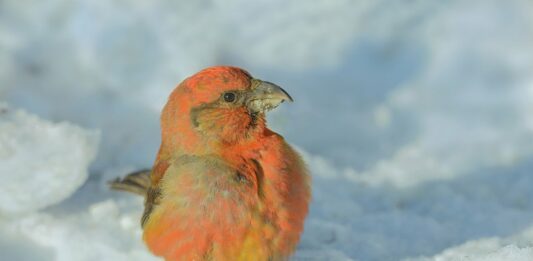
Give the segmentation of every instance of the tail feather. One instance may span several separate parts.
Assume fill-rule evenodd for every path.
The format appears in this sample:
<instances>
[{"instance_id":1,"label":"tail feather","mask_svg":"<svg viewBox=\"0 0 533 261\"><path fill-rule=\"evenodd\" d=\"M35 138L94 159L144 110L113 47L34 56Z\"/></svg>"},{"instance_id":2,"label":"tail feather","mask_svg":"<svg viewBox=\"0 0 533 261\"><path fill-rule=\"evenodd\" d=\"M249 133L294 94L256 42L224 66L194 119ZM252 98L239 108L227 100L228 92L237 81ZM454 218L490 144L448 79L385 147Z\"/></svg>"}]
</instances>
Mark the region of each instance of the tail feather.
<instances>
[{"instance_id":1,"label":"tail feather","mask_svg":"<svg viewBox=\"0 0 533 261\"><path fill-rule=\"evenodd\" d=\"M138 171L129 174L123 178L118 178L113 180L108 183L111 189L128 192L136 194L143 196L146 196L148 190L151 185L151 180L150 176L151 170L149 169L146 169Z\"/></svg>"}]
</instances>

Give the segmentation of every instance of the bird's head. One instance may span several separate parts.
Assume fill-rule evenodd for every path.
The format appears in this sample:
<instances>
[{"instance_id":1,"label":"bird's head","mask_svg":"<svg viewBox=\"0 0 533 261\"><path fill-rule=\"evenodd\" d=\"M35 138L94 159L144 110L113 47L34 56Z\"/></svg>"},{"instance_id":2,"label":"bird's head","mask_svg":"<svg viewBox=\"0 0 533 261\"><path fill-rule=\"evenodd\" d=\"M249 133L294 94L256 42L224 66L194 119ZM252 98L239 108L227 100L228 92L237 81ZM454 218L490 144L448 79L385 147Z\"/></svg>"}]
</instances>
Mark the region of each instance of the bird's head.
<instances>
[{"instance_id":1,"label":"bird's head","mask_svg":"<svg viewBox=\"0 0 533 261\"><path fill-rule=\"evenodd\" d=\"M280 87L272 83L255 79L247 72L239 68L224 66L215 66L203 70L183 81L171 94L161 116L162 138L163 144L171 147L189 152L200 149L204 149L221 144L229 145L251 138L265 131L265 124L264 113L276 107L284 101L292 101L290 95Z\"/></svg>"}]
</instances>

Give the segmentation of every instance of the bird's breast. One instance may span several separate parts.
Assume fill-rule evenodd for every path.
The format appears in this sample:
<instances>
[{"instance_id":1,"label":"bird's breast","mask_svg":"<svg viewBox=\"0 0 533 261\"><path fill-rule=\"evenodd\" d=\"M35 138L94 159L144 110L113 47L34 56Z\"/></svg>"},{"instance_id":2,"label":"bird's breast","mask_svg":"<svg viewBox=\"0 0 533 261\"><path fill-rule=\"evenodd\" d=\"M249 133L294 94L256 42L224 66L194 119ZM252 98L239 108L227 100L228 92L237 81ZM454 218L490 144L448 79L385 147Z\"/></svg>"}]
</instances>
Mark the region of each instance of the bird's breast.
<instances>
[{"instance_id":1,"label":"bird's breast","mask_svg":"<svg viewBox=\"0 0 533 261\"><path fill-rule=\"evenodd\" d=\"M274 224L265 213L265 209L260 191L261 185L257 178L261 176L259 163L252 161L245 161L240 164L231 164L211 159L203 159L197 162L191 162L177 166L171 165L163 178L161 190L162 197L159 205L154 208L145 226L144 239L152 251L158 255L163 256L168 260L203 260L209 257L215 260L250 260L253 256L254 260L267 260L271 241L275 230Z\"/></svg>"}]
</instances>

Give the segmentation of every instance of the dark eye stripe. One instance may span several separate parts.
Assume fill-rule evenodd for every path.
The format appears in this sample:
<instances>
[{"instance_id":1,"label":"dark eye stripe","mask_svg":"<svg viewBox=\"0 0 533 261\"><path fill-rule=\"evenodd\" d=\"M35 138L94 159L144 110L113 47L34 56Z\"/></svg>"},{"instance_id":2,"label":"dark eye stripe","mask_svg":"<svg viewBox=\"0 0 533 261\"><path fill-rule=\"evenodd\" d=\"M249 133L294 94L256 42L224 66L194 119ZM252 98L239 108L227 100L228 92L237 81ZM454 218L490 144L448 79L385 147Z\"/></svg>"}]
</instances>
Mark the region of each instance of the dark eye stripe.
<instances>
[{"instance_id":1,"label":"dark eye stripe","mask_svg":"<svg viewBox=\"0 0 533 261\"><path fill-rule=\"evenodd\" d=\"M235 101L236 97L235 93L231 92L226 92L228 93L225 93L223 97L225 102L233 102Z\"/></svg>"}]
</instances>

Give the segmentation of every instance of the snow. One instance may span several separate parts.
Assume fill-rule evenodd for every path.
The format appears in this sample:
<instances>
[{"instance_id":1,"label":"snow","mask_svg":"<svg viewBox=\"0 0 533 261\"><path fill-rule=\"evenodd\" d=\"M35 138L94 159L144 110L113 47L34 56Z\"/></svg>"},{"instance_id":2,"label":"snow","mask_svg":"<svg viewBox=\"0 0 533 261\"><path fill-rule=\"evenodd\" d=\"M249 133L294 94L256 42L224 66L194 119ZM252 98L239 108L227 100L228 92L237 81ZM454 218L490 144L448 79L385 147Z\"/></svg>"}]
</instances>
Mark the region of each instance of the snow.
<instances>
[{"instance_id":1,"label":"snow","mask_svg":"<svg viewBox=\"0 0 533 261\"><path fill-rule=\"evenodd\" d=\"M0 0L0 100L11 105L0 117L0 254L13 260L155 260L144 247L138 222L142 209L142 198L108 191L106 181L140 168L151 166L159 144L159 112L172 88L182 79L204 67L216 64L232 64L248 69L254 76L276 83L288 91L296 102L282 105L269 115L269 125L300 150L313 174L313 201L302 239L293 260L533 260L533 78L533 5L529 0L417 1L242 1L76 1L56 0L31 3ZM6 189L31 193L7 193ZM96 130L101 132L100 147Z\"/></svg>"},{"instance_id":2,"label":"snow","mask_svg":"<svg viewBox=\"0 0 533 261\"><path fill-rule=\"evenodd\" d=\"M2 181L0 185L0 194L8 196L0 197L0 216L11 216L36 211L60 202L72 195L88 179L88 165L95 158L98 142L99 132L86 130L68 123L51 123L20 110L13 110L5 104L0 104L0 177Z\"/></svg>"},{"instance_id":3,"label":"snow","mask_svg":"<svg viewBox=\"0 0 533 261\"><path fill-rule=\"evenodd\" d=\"M28 255L27 245L35 244L47 250L49 256L36 255L28 260L125 260L158 260L149 254L140 240L131 240L140 238L142 233L138 221L140 215L137 211L120 213L118 204L112 200L108 200L89 205L88 209L74 214L66 214L55 216L48 213L33 213L17 220L8 222L3 224L3 229L9 233L27 238L26 242L19 243L24 247L12 255L18 260L19 255ZM141 202L136 203L135 208L142 208Z\"/></svg>"},{"instance_id":4,"label":"snow","mask_svg":"<svg viewBox=\"0 0 533 261\"><path fill-rule=\"evenodd\" d=\"M533 242L533 226L516 235L506 238L501 238L493 237L470 241L458 246L447 249L444 251L431 258L426 257L416 258L409 261L427 261L431 260L442 261L454 260L475 261L482 261L513 260L517 261L526 260L530 260L533 256L533 249L531 245Z\"/></svg>"}]
</instances>

